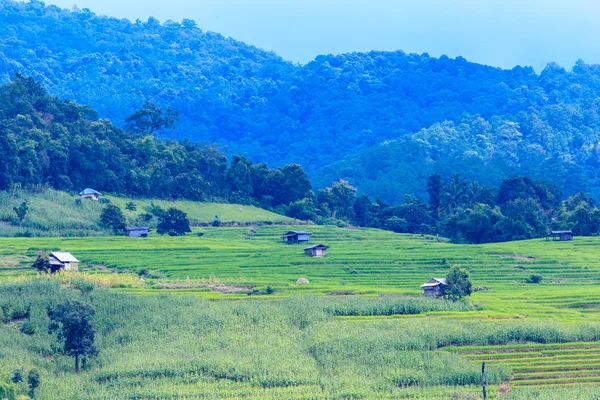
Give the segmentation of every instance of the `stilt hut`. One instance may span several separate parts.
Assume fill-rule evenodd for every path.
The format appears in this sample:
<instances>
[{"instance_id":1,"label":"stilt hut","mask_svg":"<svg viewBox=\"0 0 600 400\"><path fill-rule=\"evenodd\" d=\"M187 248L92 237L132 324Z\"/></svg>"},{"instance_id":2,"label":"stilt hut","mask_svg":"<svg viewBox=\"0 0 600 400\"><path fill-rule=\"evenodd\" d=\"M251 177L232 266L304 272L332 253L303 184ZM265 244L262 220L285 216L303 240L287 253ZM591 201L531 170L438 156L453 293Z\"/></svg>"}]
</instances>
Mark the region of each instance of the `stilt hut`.
<instances>
[{"instance_id":1,"label":"stilt hut","mask_svg":"<svg viewBox=\"0 0 600 400\"><path fill-rule=\"evenodd\" d=\"M442 278L432 278L431 280L420 286L423 290L423 296L444 296L444 288L447 284L446 279Z\"/></svg>"},{"instance_id":2,"label":"stilt hut","mask_svg":"<svg viewBox=\"0 0 600 400\"><path fill-rule=\"evenodd\" d=\"M309 242L311 233L302 231L290 231L280 237L288 244L294 244L305 243Z\"/></svg>"},{"instance_id":3,"label":"stilt hut","mask_svg":"<svg viewBox=\"0 0 600 400\"><path fill-rule=\"evenodd\" d=\"M329 247L322 244L318 244L318 245L311 246L304 248L304 251L306 255L313 257L321 257L326 256L327 250Z\"/></svg>"},{"instance_id":4,"label":"stilt hut","mask_svg":"<svg viewBox=\"0 0 600 400\"><path fill-rule=\"evenodd\" d=\"M569 241L573 240L574 236L573 232L569 230L564 230L566 231L551 231L551 233L547 235L546 236L546 241L552 240L553 241Z\"/></svg>"}]
</instances>

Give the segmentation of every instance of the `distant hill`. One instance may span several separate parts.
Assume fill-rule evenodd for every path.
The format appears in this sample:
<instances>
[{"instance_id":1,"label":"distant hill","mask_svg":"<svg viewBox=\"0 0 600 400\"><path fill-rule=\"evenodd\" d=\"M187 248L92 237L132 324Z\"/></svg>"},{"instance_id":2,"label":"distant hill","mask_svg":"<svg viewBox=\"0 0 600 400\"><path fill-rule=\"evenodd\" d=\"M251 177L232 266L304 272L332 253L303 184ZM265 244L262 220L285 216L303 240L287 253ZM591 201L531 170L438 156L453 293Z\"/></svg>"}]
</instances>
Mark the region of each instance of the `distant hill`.
<instances>
[{"instance_id":1,"label":"distant hill","mask_svg":"<svg viewBox=\"0 0 600 400\"><path fill-rule=\"evenodd\" d=\"M6 81L18 71L42 81L52 94L90 105L119 125L146 101L178 110L180 118L176 131L164 131L166 137L187 137L194 141L219 143L230 152L276 165L292 162L301 163L319 187L341 178L348 178L361 192L393 202L408 192L425 199L424 177L432 171L447 175L457 171L488 184L497 184L501 178L517 173L541 176L564 187L566 182L599 196L600 178L596 175L600 103L600 67L578 62L570 72L552 63L539 75L526 66L505 70L468 62L463 58L434 57L396 52L378 52L320 56L307 65L294 65L269 52L200 29L191 21L161 23L155 19L135 22L95 15L89 10L68 11L36 1L25 3L0 0L0 80Z\"/></svg>"}]
</instances>

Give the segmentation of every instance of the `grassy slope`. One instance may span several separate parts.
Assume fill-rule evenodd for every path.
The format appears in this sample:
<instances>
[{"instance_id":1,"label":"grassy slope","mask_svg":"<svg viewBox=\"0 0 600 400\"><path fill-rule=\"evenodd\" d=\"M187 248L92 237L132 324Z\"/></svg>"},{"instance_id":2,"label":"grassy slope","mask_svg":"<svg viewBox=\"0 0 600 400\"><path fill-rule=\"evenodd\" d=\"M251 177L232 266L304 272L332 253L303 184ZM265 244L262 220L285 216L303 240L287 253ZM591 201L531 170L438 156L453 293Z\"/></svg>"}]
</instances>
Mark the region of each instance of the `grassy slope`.
<instances>
[{"instance_id":1,"label":"grassy slope","mask_svg":"<svg viewBox=\"0 0 600 400\"><path fill-rule=\"evenodd\" d=\"M346 355L347 359L319 360L321 366L331 363L342 368L319 372L319 380L331 389L361 382L362 386L352 393L370 393L377 384L366 376L360 365L374 361L369 358L360 361L364 350L390 362L385 350L388 344L398 351L413 340L421 345L466 344L486 345L475 350L492 354L474 357L467 347L461 353L464 359L513 365L515 375L514 388L509 398L530 398L536 393L520 385L561 384L566 388L537 390L540 398L592 398L599 388L579 387L575 384L596 382L599 375L594 364L578 371L555 372L558 367L572 368L555 348L533 347L529 358L522 360L519 349L510 349L511 356L502 361L502 348L487 345L523 339L553 343L600 339L600 301L597 296L600 267L599 247L600 238L577 238L573 242L557 243L538 240L486 245L452 245L431 237L401 235L375 230L351 230L317 226L311 228L314 243L321 242L331 246L327 258L312 259L303 255L301 246L287 246L277 238L286 227L265 226L254 232L247 228L203 228L204 237L194 235L176 238L154 236L147 239L112 238L24 238L0 239L0 275L5 279L22 273L39 249L58 248L72 252L86 263L103 264L122 270L148 268L164 271L169 279L178 282L178 289L160 290L151 285L133 281L120 290L141 294L158 293L189 294L210 299L258 299L241 294L227 295L196 287L201 282L237 284L272 285L278 292L270 298L283 298L293 294L344 291L367 294L387 293L420 294L419 285L432 277L444 276L450 266L457 264L470 269L474 286L486 286L491 290L474 293L471 300L480 307L476 311L442 312L386 317L343 317L332 320L309 334L289 341L290 333L272 331L268 321L258 318L267 338L276 342L288 335L283 347L291 350L282 360L276 357L270 361L277 363L289 357L303 359L308 348L333 345L359 352ZM316 397L323 396L311 383L283 392L261 392L253 386L235 385L219 379L203 389L209 392L222 384L239 395L244 389L258 397ZM147 361L140 350L131 348L127 358L137 360L139 368L150 368L151 363L167 364L190 344L184 339L180 343L156 352ZM418 392L401 392L409 398L449 398L453 389L434 387ZM232 338L246 342L233 352L256 350L271 354L268 348L236 331ZM308 358L302 365L290 366L290 379L313 375ZM528 284L524 281L535 272L545 277L541 284ZM127 370L127 363L113 354L114 368ZM598 350L596 344L587 350L591 361L596 361ZM582 352L566 347L567 356L584 357ZM300 277L307 277L311 283L300 287L294 283ZM386 368L378 373L387 376L403 375ZM172 381L151 384L157 390ZM196 318L196 311L190 311L188 323ZM390 394L386 389L375 397L382 398ZM203 350L198 349L198 357L203 358ZM393 357L405 357L401 351ZM476 389L459 389L477 393ZM547 357L557 358L555 364ZM399 341L392 345L389 340Z\"/></svg>"},{"instance_id":2,"label":"grassy slope","mask_svg":"<svg viewBox=\"0 0 600 400\"><path fill-rule=\"evenodd\" d=\"M149 200L132 200L138 206L136 211L132 213L127 212L128 215L138 215L144 212L144 207L147 206L149 201L163 208L175 207L187 213L190 219L199 222L213 222L216 214L222 222L291 222L291 218L268 211L252 206L245 206L232 204L203 203L188 201L177 201ZM105 196L125 210L125 204L131 199L122 198L111 196Z\"/></svg>"},{"instance_id":3,"label":"grassy slope","mask_svg":"<svg viewBox=\"0 0 600 400\"><path fill-rule=\"evenodd\" d=\"M63 192L52 190L46 190L39 193L19 192L14 196L7 192L0 192L0 236L14 236L20 232L18 224L13 208L26 199L29 205L29 210L23 225L25 230L36 236L105 236L109 234L98 225L99 216L103 207L101 203L88 200L84 201L78 206L75 202L79 197ZM235 221L240 222L289 222L290 218L251 206L243 206L231 204L224 204L202 203L186 201L176 201L172 202L151 200L156 204L166 208L173 207L183 210L193 222L212 222L217 214L223 222ZM124 211L129 223L134 224L140 223L136 218L145 211L148 200L136 200L107 196L112 202L119 205ZM133 201L138 206L135 212L125 211L125 204L129 201Z\"/></svg>"}]
</instances>

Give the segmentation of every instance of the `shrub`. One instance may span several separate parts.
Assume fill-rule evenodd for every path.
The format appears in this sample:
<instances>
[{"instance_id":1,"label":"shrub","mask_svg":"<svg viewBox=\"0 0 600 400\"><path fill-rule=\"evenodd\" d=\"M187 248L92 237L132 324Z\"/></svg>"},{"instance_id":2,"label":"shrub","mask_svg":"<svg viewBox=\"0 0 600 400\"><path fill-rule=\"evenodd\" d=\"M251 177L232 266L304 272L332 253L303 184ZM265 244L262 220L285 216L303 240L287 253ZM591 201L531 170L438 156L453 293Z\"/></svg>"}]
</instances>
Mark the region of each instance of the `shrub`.
<instances>
[{"instance_id":1,"label":"shrub","mask_svg":"<svg viewBox=\"0 0 600 400\"><path fill-rule=\"evenodd\" d=\"M13 383L18 383L23 382L23 370L21 369L14 369L12 375L10 379Z\"/></svg>"},{"instance_id":2,"label":"shrub","mask_svg":"<svg viewBox=\"0 0 600 400\"><path fill-rule=\"evenodd\" d=\"M33 325L30 321L25 321L20 327L20 332L27 335L31 335L35 334L35 329Z\"/></svg>"},{"instance_id":3,"label":"shrub","mask_svg":"<svg viewBox=\"0 0 600 400\"><path fill-rule=\"evenodd\" d=\"M542 282L543 278L540 274L532 274L528 280L527 281L528 283L537 284Z\"/></svg>"}]
</instances>

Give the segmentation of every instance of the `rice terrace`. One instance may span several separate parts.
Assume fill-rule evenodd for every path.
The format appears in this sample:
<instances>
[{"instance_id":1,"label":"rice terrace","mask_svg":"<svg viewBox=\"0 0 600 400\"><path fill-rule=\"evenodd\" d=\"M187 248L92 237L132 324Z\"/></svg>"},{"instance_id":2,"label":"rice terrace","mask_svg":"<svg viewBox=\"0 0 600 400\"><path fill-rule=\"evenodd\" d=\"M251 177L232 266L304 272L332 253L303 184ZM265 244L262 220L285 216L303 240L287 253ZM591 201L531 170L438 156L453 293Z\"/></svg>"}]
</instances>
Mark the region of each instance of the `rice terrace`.
<instances>
[{"instance_id":1,"label":"rice terrace","mask_svg":"<svg viewBox=\"0 0 600 400\"><path fill-rule=\"evenodd\" d=\"M457 245L435 236L398 234L371 229L350 229L310 225L311 242L326 242L331 249L325 258L309 258L302 251L302 246L285 245L279 237L288 227L266 225L240 228L197 228L187 237L150 237L144 240L121 237L67 238L1 238L0 243L2 265L0 295L5 325L0 327L3 370L29 365L47 368L40 391L44 398L160 398L234 398L477 398L480 394L480 362L487 362L488 398L595 398L600 380L600 301L597 289L600 261L597 250L600 238L578 238L569 242L549 242L542 239L486 245ZM87 373L71 377L69 357L49 356L52 344L40 335L25 335L18 330L27 318L36 332L43 332L43 308L63 298L86 297L97 309L100 356L89 361ZM488 288L474 293L468 301L452 302L423 298L419 286L433 276L444 276L452 264L468 268L474 287ZM39 251L60 250L72 251L81 261L80 272L39 279L30 267ZM533 272L544 276L541 284L526 283ZM23 284L30 288L23 297L15 297ZM23 311L24 296L35 304ZM138 277L141 270L150 271L144 281ZM306 278L309 283L297 284L299 278Z\"/></svg>"}]
</instances>

